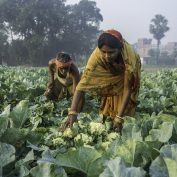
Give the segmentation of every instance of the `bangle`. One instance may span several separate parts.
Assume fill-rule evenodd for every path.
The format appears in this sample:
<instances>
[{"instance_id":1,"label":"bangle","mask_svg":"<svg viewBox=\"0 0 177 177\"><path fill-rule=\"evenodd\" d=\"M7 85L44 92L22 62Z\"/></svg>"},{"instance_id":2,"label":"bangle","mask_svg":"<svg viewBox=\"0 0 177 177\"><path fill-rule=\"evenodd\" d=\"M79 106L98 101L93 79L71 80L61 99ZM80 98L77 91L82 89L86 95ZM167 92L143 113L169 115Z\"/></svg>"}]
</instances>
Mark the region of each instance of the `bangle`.
<instances>
[{"instance_id":1,"label":"bangle","mask_svg":"<svg viewBox=\"0 0 177 177\"><path fill-rule=\"evenodd\" d=\"M125 120L120 116L116 115L116 118L123 120Z\"/></svg>"},{"instance_id":2,"label":"bangle","mask_svg":"<svg viewBox=\"0 0 177 177\"><path fill-rule=\"evenodd\" d=\"M70 110L68 114L69 115L76 115L77 117L78 113L75 111Z\"/></svg>"}]
</instances>

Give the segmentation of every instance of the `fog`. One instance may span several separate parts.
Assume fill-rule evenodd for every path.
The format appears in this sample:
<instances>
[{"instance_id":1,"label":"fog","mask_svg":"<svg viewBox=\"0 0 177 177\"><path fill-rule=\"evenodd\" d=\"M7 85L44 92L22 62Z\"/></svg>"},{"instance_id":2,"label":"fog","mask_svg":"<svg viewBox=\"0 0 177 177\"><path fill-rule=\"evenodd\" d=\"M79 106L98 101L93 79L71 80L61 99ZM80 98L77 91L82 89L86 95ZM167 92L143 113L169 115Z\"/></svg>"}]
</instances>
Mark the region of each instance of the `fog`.
<instances>
[{"instance_id":1,"label":"fog","mask_svg":"<svg viewBox=\"0 0 177 177\"><path fill-rule=\"evenodd\" d=\"M160 14L164 16L168 21L168 25L170 29L166 34L165 32L165 36L160 43L164 44L168 42L176 42L177 40L177 13L176 9L177 5L177 1L175 0L122 0L93 0L97 3L97 7L100 8L102 16L103 16L103 21L101 24L101 29L103 29L114 28L118 30L123 34L124 38L128 40L131 44L136 42L138 38L152 38L152 36L149 32L149 25L151 21L151 20L156 14ZM80 1L78 0L68 0L67 3L70 4L78 3ZM153 40L153 44L157 41Z\"/></svg>"}]
</instances>

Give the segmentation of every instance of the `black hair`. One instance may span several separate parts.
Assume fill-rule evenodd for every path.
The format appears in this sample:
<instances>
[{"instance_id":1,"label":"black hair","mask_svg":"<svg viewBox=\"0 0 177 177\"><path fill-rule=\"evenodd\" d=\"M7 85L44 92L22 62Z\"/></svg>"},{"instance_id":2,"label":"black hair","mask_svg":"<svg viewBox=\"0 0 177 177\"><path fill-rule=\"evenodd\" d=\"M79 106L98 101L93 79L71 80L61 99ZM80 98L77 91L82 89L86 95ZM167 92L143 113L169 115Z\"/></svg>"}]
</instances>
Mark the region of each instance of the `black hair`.
<instances>
[{"instance_id":1,"label":"black hair","mask_svg":"<svg viewBox=\"0 0 177 177\"><path fill-rule=\"evenodd\" d=\"M68 54L64 52L59 52L57 55L57 59L65 63L71 60L72 60L69 54Z\"/></svg>"},{"instance_id":2,"label":"black hair","mask_svg":"<svg viewBox=\"0 0 177 177\"><path fill-rule=\"evenodd\" d=\"M101 34L98 40L98 48L100 49L105 45L106 45L112 48L116 48L121 49L123 46L121 42L115 37L112 35L108 33L104 33L102 34Z\"/></svg>"}]
</instances>

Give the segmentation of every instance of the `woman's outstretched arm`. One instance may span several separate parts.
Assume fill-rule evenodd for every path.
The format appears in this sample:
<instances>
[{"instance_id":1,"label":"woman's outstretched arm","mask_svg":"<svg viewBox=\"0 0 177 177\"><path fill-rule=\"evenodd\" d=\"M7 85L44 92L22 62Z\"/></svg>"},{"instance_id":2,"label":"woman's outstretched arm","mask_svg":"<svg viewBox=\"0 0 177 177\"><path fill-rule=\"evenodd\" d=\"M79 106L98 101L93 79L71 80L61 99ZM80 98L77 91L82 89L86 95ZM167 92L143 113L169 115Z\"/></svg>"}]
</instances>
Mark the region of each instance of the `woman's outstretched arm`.
<instances>
[{"instance_id":1,"label":"woman's outstretched arm","mask_svg":"<svg viewBox=\"0 0 177 177\"><path fill-rule=\"evenodd\" d=\"M64 130L68 127L72 127L73 123L77 120L77 115L79 111L80 113L82 106L83 108L84 100L84 93L85 92L81 91L76 90L74 94L72 102L71 107L68 114L68 118L64 124L63 130L64 128Z\"/></svg>"}]
</instances>

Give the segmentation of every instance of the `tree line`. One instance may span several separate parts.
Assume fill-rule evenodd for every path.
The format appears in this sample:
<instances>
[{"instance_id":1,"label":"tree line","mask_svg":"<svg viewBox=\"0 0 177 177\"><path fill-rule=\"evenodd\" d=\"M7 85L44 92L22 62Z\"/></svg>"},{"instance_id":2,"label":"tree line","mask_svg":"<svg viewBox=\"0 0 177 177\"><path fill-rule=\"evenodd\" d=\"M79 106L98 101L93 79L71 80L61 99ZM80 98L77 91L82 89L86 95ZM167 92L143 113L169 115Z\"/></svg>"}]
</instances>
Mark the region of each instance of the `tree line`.
<instances>
[{"instance_id":1,"label":"tree line","mask_svg":"<svg viewBox=\"0 0 177 177\"><path fill-rule=\"evenodd\" d=\"M87 56L91 51L94 48L97 36L100 32L99 27L103 18L98 7L96 6L96 2L89 0L82 0L77 4L71 5L67 5L65 0L0 0L0 55L1 61L6 63L9 65L19 65L42 66L47 65L49 59L55 56L58 51L67 51L77 62L82 62L83 56Z\"/></svg>"}]
</instances>

